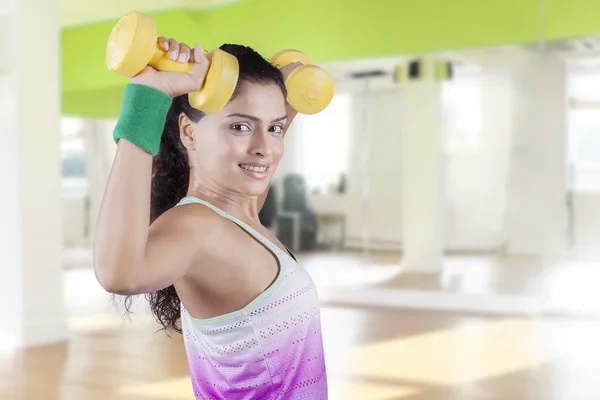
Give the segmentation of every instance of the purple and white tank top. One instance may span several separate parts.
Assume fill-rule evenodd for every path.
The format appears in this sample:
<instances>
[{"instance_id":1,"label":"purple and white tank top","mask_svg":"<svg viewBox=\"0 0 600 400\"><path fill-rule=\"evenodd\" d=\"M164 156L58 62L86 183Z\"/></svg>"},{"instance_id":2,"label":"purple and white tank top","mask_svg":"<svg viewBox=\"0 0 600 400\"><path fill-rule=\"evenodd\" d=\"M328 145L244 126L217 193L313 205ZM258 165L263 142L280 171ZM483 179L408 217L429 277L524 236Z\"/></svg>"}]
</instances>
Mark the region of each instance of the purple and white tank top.
<instances>
[{"instance_id":1,"label":"purple and white tank top","mask_svg":"<svg viewBox=\"0 0 600 400\"><path fill-rule=\"evenodd\" d=\"M203 204L222 216L234 222L266 247L279 260L280 272L272 285L242 309L210 319L193 319L181 303L181 322L193 389L197 400L249 400L254 399L327 400L327 379L321 330L319 298L314 283L309 275L295 259L247 224L202 199L189 196L181 200L178 205L193 203Z\"/></svg>"}]
</instances>

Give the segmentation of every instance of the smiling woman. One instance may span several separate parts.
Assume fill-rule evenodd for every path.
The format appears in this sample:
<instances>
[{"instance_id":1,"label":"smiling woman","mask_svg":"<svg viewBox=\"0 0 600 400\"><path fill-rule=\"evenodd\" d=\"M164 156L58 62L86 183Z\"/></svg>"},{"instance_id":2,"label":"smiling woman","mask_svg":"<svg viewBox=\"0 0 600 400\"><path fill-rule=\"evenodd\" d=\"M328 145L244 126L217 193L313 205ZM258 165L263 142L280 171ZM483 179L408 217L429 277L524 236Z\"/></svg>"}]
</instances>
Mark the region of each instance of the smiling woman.
<instances>
[{"instance_id":1,"label":"smiling woman","mask_svg":"<svg viewBox=\"0 0 600 400\"><path fill-rule=\"evenodd\" d=\"M311 278L291 254L260 222L258 215L267 194L270 182L284 153L284 136L296 113L286 102L287 93L284 79L295 66L279 70L249 47L224 44L221 49L235 56L239 65L239 76L236 89L228 104L216 113L206 114L190 106L187 94L200 88L206 74L208 61L200 46L193 49L170 40L169 54L181 62L194 61L190 74L160 72L148 67L126 87L123 111L114 132L118 147L100 212L94 246L94 265L97 279L107 291L128 297L145 293L156 320L166 329L183 333L194 391L196 399L327 399L327 383L321 331L319 299ZM161 140L155 155L155 143L153 135Z\"/></svg>"},{"instance_id":2,"label":"smiling woman","mask_svg":"<svg viewBox=\"0 0 600 400\"><path fill-rule=\"evenodd\" d=\"M257 68L257 61L265 62L261 56L242 47L222 46L221 48L236 55L240 64L240 74L238 86L229 104L244 112L232 112L226 108L215 114L208 115L190 106L186 95L176 97L168 113L159 152L154 161L152 200L152 221L176 204L187 193L196 194L200 191L225 192L229 195L236 194L260 196L267 190L269 182L244 179L249 175L239 173L255 167L268 167L269 172L258 177L266 178L271 176L283 154L283 135L287 117L285 103L286 89L280 72L270 65L268 70Z\"/></svg>"},{"instance_id":3,"label":"smiling woman","mask_svg":"<svg viewBox=\"0 0 600 400\"><path fill-rule=\"evenodd\" d=\"M241 134L251 134L253 130L259 127L262 123L261 119L257 116L239 113L234 113L229 115L224 119L226 124L228 120L233 123L229 128ZM270 177L270 172L272 165L268 159L260 160L249 160L238 164L244 173L253 178L263 180ZM273 133L275 137L283 138L284 128L287 115L271 120L268 124L267 130ZM281 158L282 154L274 154L277 161ZM274 98L276 98L281 94L274 92ZM241 159L248 157L240 156ZM246 122L235 122L237 121L248 121ZM280 147L283 144L279 143Z\"/></svg>"}]
</instances>

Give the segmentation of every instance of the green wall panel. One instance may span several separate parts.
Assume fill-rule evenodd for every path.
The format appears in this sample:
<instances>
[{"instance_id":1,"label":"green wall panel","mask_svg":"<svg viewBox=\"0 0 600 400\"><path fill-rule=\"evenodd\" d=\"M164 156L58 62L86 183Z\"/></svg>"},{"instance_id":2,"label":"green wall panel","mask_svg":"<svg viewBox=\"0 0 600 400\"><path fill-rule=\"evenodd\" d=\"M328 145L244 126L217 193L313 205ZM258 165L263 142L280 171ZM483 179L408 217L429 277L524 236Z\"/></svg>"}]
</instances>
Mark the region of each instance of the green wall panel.
<instances>
[{"instance_id":1,"label":"green wall panel","mask_svg":"<svg viewBox=\"0 0 600 400\"><path fill-rule=\"evenodd\" d=\"M200 41L208 50L226 42L250 45L267 57L284 48L297 48L307 52L314 62L338 61L452 49L458 49L536 41L540 33L540 0L370 0L312 0L294 1L272 0L246 0L208 11L175 10L154 14L160 35L174 37L191 45ZM114 96L126 84L126 79L106 70L104 61L107 36L116 21L110 21L87 26L83 26L62 30L64 113L87 115L93 110L102 115L115 115ZM577 36L600 31L600 0L555 0L547 0L545 29L547 38Z\"/></svg>"},{"instance_id":2,"label":"green wall panel","mask_svg":"<svg viewBox=\"0 0 600 400\"><path fill-rule=\"evenodd\" d=\"M110 87L100 88L95 90L75 91L63 92L62 105L62 116L84 117L98 119L104 119L115 118L119 114L121 106L124 87L123 85L119 85Z\"/></svg>"},{"instance_id":3,"label":"green wall panel","mask_svg":"<svg viewBox=\"0 0 600 400\"><path fill-rule=\"evenodd\" d=\"M600 0L545 0L545 5L543 11L545 17L542 29L546 33L543 35L550 39L558 39L578 37L592 35L600 33Z\"/></svg>"}]
</instances>

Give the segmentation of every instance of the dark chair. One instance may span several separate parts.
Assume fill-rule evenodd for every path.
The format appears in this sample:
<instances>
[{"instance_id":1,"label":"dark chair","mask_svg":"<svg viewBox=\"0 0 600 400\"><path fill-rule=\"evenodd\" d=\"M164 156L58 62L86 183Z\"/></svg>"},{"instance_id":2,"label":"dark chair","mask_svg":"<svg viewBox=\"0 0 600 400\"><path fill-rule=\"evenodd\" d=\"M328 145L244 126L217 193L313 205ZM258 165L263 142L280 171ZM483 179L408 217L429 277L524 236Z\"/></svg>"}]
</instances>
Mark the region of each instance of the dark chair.
<instances>
[{"instance_id":1,"label":"dark chair","mask_svg":"<svg viewBox=\"0 0 600 400\"><path fill-rule=\"evenodd\" d=\"M282 210L278 213L277 224L278 239L294 252L299 251L308 251L316 249L317 245L318 221L316 213L308 207L307 188L306 182L303 176L298 174L289 174L284 177L283 182L283 189L284 187Z\"/></svg>"},{"instance_id":2,"label":"dark chair","mask_svg":"<svg viewBox=\"0 0 600 400\"><path fill-rule=\"evenodd\" d=\"M277 192L275 187L271 186L268 192L266 197L265 202L262 208L259 212L259 219L262 225L269 229L273 227L275 223L277 216L278 211L277 206Z\"/></svg>"}]
</instances>

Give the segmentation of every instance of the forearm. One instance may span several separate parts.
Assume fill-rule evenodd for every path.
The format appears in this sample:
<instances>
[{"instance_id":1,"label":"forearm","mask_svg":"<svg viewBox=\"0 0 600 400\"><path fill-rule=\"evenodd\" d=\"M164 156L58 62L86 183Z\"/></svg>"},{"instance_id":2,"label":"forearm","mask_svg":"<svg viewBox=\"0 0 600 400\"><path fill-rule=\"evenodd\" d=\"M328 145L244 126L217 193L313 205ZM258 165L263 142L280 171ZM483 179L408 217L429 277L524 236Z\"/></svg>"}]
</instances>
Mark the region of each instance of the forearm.
<instances>
[{"instance_id":1,"label":"forearm","mask_svg":"<svg viewBox=\"0 0 600 400\"><path fill-rule=\"evenodd\" d=\"M158 93L136 86L127 92L124 101L124 108L114 133L118 145L115 157L107 183L99 214L94 241L94 266L97 279L106 290L116 292L128 291L134 283L139 266L143 264L149 232L152 168L153 156L157 151L168 107L171 101Z\"/></svg>"},{"instance_id":2,"label":"forearm","mask_svg":"<svg viewBox=\"0 0 600 400\"><path fill-rule=\"evenodd\" d=\"M286 125L284 128L284 135L285 135L292 122L298 113L295 109L286 102L286 114L287 116Z\"/></svg>"}]
</instances>

